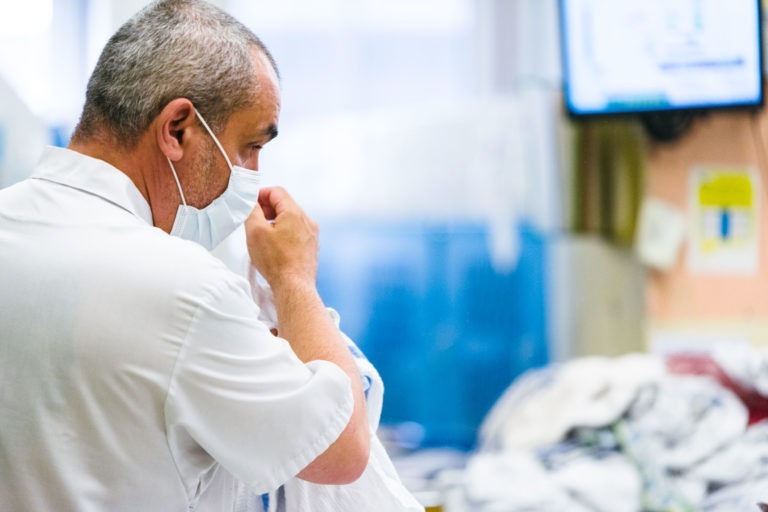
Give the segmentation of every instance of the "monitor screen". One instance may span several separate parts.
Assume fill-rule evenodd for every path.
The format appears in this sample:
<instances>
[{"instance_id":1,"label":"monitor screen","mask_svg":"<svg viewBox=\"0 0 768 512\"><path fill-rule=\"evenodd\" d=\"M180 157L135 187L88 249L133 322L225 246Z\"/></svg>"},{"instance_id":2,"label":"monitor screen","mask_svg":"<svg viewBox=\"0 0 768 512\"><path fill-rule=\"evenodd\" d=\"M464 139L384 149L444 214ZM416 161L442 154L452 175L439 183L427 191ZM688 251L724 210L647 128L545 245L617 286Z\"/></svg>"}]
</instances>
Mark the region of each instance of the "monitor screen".
<instances>
[{"instance_id":1,"label":"monitor screen","mask_svg":"<svg viewBox=\"0 0 768 512\"><path fill-rule=\"evenodd\" d=\"M574 116L652 112L671 110L694 110L725 107L761 106L763 99L762 73L761 0L560 0L561 29L566 108Z\"/></svg>"}]
</instances>

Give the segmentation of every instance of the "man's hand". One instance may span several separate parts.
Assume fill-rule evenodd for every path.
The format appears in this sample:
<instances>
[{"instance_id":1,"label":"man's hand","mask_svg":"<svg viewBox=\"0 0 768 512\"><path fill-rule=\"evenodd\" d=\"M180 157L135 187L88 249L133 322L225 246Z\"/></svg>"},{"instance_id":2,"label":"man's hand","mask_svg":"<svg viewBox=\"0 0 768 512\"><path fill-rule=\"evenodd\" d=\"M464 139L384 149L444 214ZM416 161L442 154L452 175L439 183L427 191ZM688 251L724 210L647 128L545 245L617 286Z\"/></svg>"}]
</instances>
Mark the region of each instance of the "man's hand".
<instances>
[{"instance_id":1,"label":"man's hand","mask_svg":"<svg viewBox=\"0 0 768 512\"><path fill-rule=\"evenodd\" d=\"M279 289L284 281L299 281L295 284L315 286L317 269L318 237L318 226L299 206L283 188L267 188L260 191L258 203L245 223L248 250L251 262L274 289Z\"/></svg>"}]
</instances>

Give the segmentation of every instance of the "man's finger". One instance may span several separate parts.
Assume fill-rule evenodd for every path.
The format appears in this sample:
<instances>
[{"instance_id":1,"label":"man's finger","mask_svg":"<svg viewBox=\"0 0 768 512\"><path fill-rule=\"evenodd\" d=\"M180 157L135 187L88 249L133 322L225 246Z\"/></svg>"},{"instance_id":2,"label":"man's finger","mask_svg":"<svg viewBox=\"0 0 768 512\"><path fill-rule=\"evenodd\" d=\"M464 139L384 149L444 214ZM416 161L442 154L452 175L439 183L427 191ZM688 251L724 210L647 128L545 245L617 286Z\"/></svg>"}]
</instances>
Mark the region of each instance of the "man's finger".
<instances>
[{"instance_id":1,"label":"man's finger","mask_svg":"<svg viewBox=\"0 0 768 512\"><path fill-rule=\"evenodd\" d=\"M277 213L274 207L273 202L274 201L271 197L276 189L272 187L267 188L262 188L259 193L258 202L258 206L260 206L264 216L268 220L273 220L277 217Z\"/></svg>"},{"instance_id":2,"label":"man's finger","mask_svg":"<svg viewBox=\"0 0 768 512\"><path fill-rule=\"evenodd\" d=\"M265 213L261 204L257 203L252 210L246 222L246 226L251 225L263 225L268 223L268 215Z\"/></svg>"},{"instance_id":3,"label":"man's finger","mask_svg":"<svg viewBox=\"0 0 768 512\"><path fill-rule=\"evenodd\" d=\"M259 202L268 220L273 220L279 215L287 210L300 208L286 190L281 187L273 187L262 190L259 195Z\"/></svg>"}]
</instances>

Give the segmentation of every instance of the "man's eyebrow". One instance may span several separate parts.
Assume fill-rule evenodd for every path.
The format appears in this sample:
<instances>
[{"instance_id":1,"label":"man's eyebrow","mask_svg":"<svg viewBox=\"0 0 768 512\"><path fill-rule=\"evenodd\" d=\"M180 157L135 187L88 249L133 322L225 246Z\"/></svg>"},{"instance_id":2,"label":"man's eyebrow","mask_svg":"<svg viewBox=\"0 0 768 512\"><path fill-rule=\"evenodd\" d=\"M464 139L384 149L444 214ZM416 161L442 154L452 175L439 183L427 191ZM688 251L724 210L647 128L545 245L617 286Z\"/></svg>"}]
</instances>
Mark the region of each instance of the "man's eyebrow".
<instances>
[{"instance_id":1,"label":"man's eyebrow","mask_svg":"<svg viewBox=\"0 0 768 512\"><path fill-rule=\"evenodd\" d=\"M278 130L276 125L275 124L271 124L267 129L265 134L269 137L268 140L269 141L277 137L278 134Z\"/></svg>"}]
</instances>

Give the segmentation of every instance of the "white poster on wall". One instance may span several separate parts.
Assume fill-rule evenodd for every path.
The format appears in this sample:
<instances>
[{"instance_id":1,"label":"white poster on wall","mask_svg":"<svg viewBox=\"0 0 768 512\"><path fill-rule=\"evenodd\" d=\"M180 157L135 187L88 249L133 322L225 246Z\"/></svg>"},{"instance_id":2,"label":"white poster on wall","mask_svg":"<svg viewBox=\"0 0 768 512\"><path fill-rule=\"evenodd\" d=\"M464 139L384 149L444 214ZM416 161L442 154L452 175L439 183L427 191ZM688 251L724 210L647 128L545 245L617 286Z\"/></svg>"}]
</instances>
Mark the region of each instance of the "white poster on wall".
<instances>
[{"instance_id":1,"label":"white poster on wall","mask_svg":"<svg viewBox=\"0 0 768 512\"><path fill-rule=\"evenodd\" d=\"M692 169L690 181L691 228L688 258L689 270L694 273L753 274L757 272L759 249L759 175L751 168L722 166L718 167L700 167Z\"/></svg>"}]
</instances>

